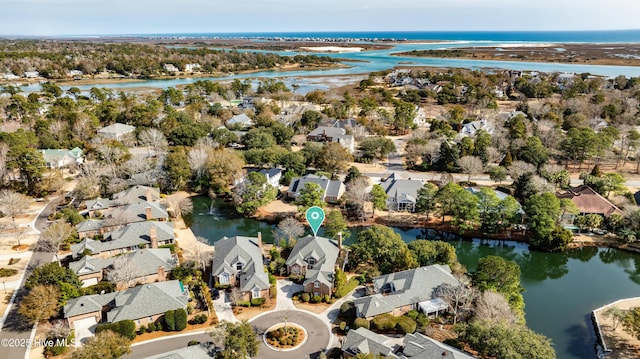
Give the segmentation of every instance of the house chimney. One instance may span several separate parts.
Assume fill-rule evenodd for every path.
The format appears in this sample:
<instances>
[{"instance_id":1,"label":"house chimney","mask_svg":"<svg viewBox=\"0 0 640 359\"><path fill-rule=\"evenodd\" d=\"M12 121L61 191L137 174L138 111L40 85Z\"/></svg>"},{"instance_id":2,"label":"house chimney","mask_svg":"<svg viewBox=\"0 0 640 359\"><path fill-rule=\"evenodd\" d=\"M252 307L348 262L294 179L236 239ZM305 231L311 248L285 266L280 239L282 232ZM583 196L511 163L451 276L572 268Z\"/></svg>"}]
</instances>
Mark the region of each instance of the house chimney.
<instances>
[{"instance_id":1,"label":"house chimney","mask_svg":"<svg viewBox=\"0 0 640 359\"><path fill-rule=\"evenodd\" d=\"M343 235L341 231L339 232L338 233L338 239L337 237L338 243L338 247L340 253L342 249L342 245Z\"/></svg>"},{"instance_id":2,"label":"house chimney","mask_svg":"<svg viewBox=\"0 0 640 359\"><path fill-rule=\"evenodd\" d=\"M146 200L147 202L151 202L153 201L152 194L151 190L149 189L147 189L146 192Z\"/></svg>"},{"instance_id":3,"label":"house chimney","mask_svg":"<svg viewBox=\"0 0 640 359\"><path fill-rule=\"evenodd\" d=\"M150 242L151 248L158 248L158 243L156 227L155 226L151 226L150 231Z\"/></svg>"},{"instance_id":4,"label":"house chimney","mask_svg":"<svg viewBox=\"0 0 640 359\"><path fill-rule=\"evenodd\" d=\"M151 207L146 207L145 210L145 216L146 220L151 220L152 218L152 214Z\"/></svg>"},{"instance_id":5,"label":"house chimney","mask_svg":"<svg viewBox=\"0 0 640 359\"><path fill-rule=\"evenodd\" d=\"M166 274L163 266L159 266L157 270L157 280L160 281L165 281L166 279Z\"/></svg>"},{"instance_id":6,"label":"house chimney","mask_svg":"<svg viewBox=\"0 0 640 359\"><path fill-rule=\"evenodd\" d=\"M257 235L257 244L260 249L262 248L262 236L261 232L258 232Z\"/></svg>"}]
</instances>

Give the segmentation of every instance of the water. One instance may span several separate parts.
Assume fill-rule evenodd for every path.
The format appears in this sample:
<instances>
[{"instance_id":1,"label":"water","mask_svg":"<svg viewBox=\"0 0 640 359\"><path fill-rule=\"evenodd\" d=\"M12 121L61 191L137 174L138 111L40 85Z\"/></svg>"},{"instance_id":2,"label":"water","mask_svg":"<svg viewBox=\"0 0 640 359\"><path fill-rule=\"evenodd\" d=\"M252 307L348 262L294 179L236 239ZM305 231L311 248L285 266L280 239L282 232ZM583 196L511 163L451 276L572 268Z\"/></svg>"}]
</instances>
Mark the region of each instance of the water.
<instances>
[{"instance_id":1,"label":"water","mask_svg":"<svg viewBox=\"0 0 640 359\"><path fill-rule=\"evenodd\" d=\"M523 243L480 240L466 241L458 240L452 235L448 235L456 249L458 259L470 271L474 271L480 258L489 255L497 255L516 262L521 266L527 324L530 328L552 339L559 359L582 359L595 358L595 336L589 316L593 309L622 298L640 296L640 255L607 248L587 248L571 250L564 253L548 253L532 251ZM230 206L223 206L222 200L216 199L213 215L209 215L210 198L203 197L194 199L193 232L208 239L213 243L224 235L229 236L238 235L255 236L259 230L267 242L272 240L271 232L276 226L251 219L245 219L234 213ZM422 229L409 229L393 228L407 242L424 237L428 234ZM350 239L345 240L345 244L353 243L359 229L354 229ZM434 238L436 233L431 231L428 238Z\"/></svg>"}]
</instances>

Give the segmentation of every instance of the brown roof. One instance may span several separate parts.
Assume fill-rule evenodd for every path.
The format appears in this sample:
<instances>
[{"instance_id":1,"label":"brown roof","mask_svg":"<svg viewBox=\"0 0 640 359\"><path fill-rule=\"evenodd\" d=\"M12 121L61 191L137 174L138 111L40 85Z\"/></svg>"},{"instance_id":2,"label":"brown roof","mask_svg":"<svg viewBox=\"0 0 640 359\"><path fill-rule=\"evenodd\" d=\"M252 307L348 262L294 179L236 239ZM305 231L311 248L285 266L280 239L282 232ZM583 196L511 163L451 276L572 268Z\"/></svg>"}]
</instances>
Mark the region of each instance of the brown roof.
<instances>
[{"instance_id":1,"label":"brown roof","mask_svg":"<svg viewBox=\"0 0 640 359\"><path fill-rule=\"evenodd\" d=\"M618 214L623 215L622 211L608 200L596 192L590 187L586 185L583 185L578 187L572 188L565 192L561 193L556 193L556 195L559 199L568 198L578 207L581 213L592 214L600 214L606 217L608 217L613 214Z\"/></svg>"}]
</instances>

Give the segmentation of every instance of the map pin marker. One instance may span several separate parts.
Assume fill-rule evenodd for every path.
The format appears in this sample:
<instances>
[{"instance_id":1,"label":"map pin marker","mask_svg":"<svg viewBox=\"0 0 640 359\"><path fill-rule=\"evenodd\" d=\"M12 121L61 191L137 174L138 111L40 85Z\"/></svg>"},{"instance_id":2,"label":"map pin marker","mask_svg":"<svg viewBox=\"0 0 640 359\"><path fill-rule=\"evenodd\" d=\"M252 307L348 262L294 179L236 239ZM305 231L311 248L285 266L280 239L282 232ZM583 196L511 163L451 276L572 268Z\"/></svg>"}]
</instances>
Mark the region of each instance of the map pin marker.
<instances>
[{"instance_id":1,"label":"map pin marker","mask_svg":"<svg viewBox=\"0 0 640 359\"><path fill-rule=\"evenodd\" d=\"M305 212L306 219L312 230L315 238L317 236L317 232L323 222L325 217L325 213L323 209L317 206L312 206Z\"/></svg>"}]
</instances>

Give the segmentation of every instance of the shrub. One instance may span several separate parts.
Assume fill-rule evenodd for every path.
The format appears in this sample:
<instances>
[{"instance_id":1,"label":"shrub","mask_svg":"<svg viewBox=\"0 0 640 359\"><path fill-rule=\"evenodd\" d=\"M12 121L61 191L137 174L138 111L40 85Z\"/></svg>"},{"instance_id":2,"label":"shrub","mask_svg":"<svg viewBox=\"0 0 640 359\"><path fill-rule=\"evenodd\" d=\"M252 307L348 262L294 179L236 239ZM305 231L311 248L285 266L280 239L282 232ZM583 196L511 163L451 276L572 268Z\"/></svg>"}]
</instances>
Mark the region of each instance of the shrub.
<instances>
[{"instance_id":1,"label":"shrub","mask_svg":"<svg viewBox=\"0 0 640 359\"><path fill-rule=\"evenodd\" d=\"M328 295L324 295L322 298L322 302L328 303L331 299L332 298Z\"/></svg>"},{"instance_id":2,"label":"shrub","mask_svg":"<svg viewBox=\"0 0 640 359\"><path fill-rule=\"evenodd\" d=\"M99 324L96 328L96 334L106 330L110 330L125 337L130 339L134 339L136 335L135 324L132 320L124 320L112 323L107 323Z\"/></svg>"},{"instance_id":3,"label":"shrub","mask_svg":"<svg viewBox=\"0 0 640 359\"><path fill-rule=\"evenodd\" d=\"M301 301L304 302L309 302L310 298L310 297L309 293L302 293L300 297Z\"/></svg>"},{"instance_id":4,"label":"shrub","mask_svg":"<svg viewBox=\"0 0 640 359\"><path fill-rule=\"evenodd\" d=\"M265 300L265 298L252 298L250 302L252 306L260 306L264 304Z\"/></svg>"},{"instance_id":5,"label":"shrub","mask_svg":"<svg viewBox=\"0 0 640 359\"><path fill-rule=\"evenodd\" d=\"M198 314L200 315L196 315L190 322L192 324L201 324L205 323L208 320L208 316L205 314Z\"/></svg>"},{"instance_id":6,"label":"shrub","mask_svg":"<svg viewBox=\"0 0 640 359\"><path fill-rule=\"evenodd\" d=\"M302 284L302 283L304 280L304 275L299 275L291 274L293 275L289 275L288 279L297 284Z\"/></svg>"},{"instance_id":7,"label":"shrub","mask_svg":"<svg viewBox=\"0 0 640 359\"><path fill-rule=\"evenodd\" d=\"M164 317L164 328L168 331L174 331L175 329L175 311L173 310L169 310L165 312Z\"/></svg>"},{"instance_id":8,"label":"shrub","mask_svg":"<svg viewBox=\"0 0 640 359\"><path fill-rule=\"evenodd\" d=\"M154 323L149 323L147 330L150 332L156 331L156 324Z\"/></svg>"},{"instance_id":9,"label":"shrub","mask_svg":"<svg viewBox=\"0 0 640 359\"><path fill-rule=\"evenodd\" d=\"M353 301L346 301L340 306L339 317L340 318L348 323L353 323L356 318L356 309L354 304Z\"/></svg>"},{"instance_id":10,"label":"shrub","mask_svg":"<svg viewBox=\"0 0 640 359\"><path fill-rule=\"evenodd\" d=\"M102 281L94 285L84 288L83 289L83 295L99 294L103 291L106 293L110 293L115 291L116 287L115 284L111 283L107 281Z\"/></svg>"},{"instance_id":11,"label":"shrub","mask_svg":"<svg viewBox=\"0 0 640 359\"><path fill-rule=\"evenodd\" d=\"M193 313L194 309L192 305L190 304L188 304L187 307L187 314L191 315Z\"/></svg>"},{"instance_id":12,"label":"shrub","mask_svg":"<svg viewBox=\"0 0 640 359\"><path fill-rule=\"evenodd\" d=\"M409 334L414 333L417 327L417 325L416 321L408 316L403 316L396 318L396 323L397 321L395 328L404 334Z\"/></svg>"},{"instance_id":13,"label":"shrub","mask_svg":"<svg viewBox=\"0 0 640 359\"><path fill-rule=\"evenodd\" d=\"M393 330L396 326L396 317L388 313L378 315L373 318L371 323L373 326L373 328L382 331L389 331Z\"/></svg>"},{"instance_id":14,"label":"shrub","mask_svg":"<svg viewBox=\"0 0 640 359\"><path fill-rule=\"evenodd\" d=\"M14 257L10 258L10 261L9 259L8 265L12 265L17 263L20 262L21 258L12 258Z\"/></svg>"},{"instance_id":15,"label":"shrub","mask_svg":"<svg viewBox=\"0 0 640 359\"><path fill-rule=\"evenodd\" d=\"M187 344L187 346L192 346L199 345L200 343L200 341L196 340L190 340Z\"/></svg>"},{"instance_id":16,"label":"shrub","mask_svg":"<svg viewBox=\"0 0 640 359\"><path fill-rule=\"evenodd\" d=\"M419 312L415 310L412 310L407 313L407 315L408 317L415 320L417 317L419 313Z\"/></svg>"},{"instance_id":17,"label":"shrub","mask_svg":"<svg viewBox=\"0 0 640 359\"><path fill-rule=\"evenodd\" d=\"M181 308L176 310L175 310L174 314L175 326L175 330L177 331L181 331L185 329L187 325L187 313L185 309Z\"/></svg>"},{"instance_id":18,"label":"shrub","mask_svg":"<svg viewBox=\"0 0 640 359\"><path fill-rule=\"evenodd\" d=\"M320 303L322 301L322 297L318 295L317 295L313 296L313 297L311 302L314 303Z\"/></svg>"},{"instance_id":19,"label":"shrub","mask_svg":"<svg viewBox=\"0 0 640 359\"><path fill-rule=\"evenodd\" d=\"M251 302L249 301L237 301L235 305L237 306L244 307L251 307Z\"/></svg>"},{"instance_id":20,"label":"shrub","mask_svg":"<svg viewBox=\"0 0 640 359\"><path fill-rule=\"evenodd\" d=\"M269 290L269 294L271 299L275 299L277 296L277 288L275 286L271 286Z\"/></svg>"},{"instance_id":21,"label":"shrub","mask_svg":"<svg viewBox=\"0 0 640 359\"><path fill-rule=\"evenodd\" d=\"M370 329L370 324L368 320L364 318L356 318L353 323L353 325L354 329L361 328Z\"/></svg>"},{"instance_id":22,"label":"shrub","mask_svg":"<svg viewBox=\"0 0 640 359\"><path fill-rule=\"evenodd\" d=\"M161 331L164 330L163 324L162 321L158 321L155 323L156 329L157 331Z\"/></svg>"},{"instance_id":23,"label":"shrub","mask_svg":"<svg viewBox=\"0 0 640 359\"><path fill-rule=\"evenodd\" d=\"M417 325L419 330L422 331L426 328L429 322L429 320L427 316L424 313L420 312L416 318Z\"/></svg>"},{"instance_id":24,"label":"shrub","mask_svg":"<svg viewBox=\"0 0 640 359\"><path fill-rule=\"evenodd\" d=\"M7 268L0 268L0 277L9 277L14 275L18 273L19 272L15 269Z\"/></svg>"},{"instance_id":25,"label":"shrub","mask_svg":"<svg viewBox=\"0 0 640 359\"><path fill-rule=\"evenodd\" d=\"M344 332L347 326L347 323L343 321L342 320L339 324L339 326L340 330Z\"/></svg>"},{"instance_id":26,"label":"shrub","mask_svg":"<svg viewBox=\"0 0 640 359\"><path fill-rule=\"evenodd\" d=\"M147 328L145 326L141 326L138 330L138 334L143 334L147 332Z\"/></svg>"}]
</instances>

